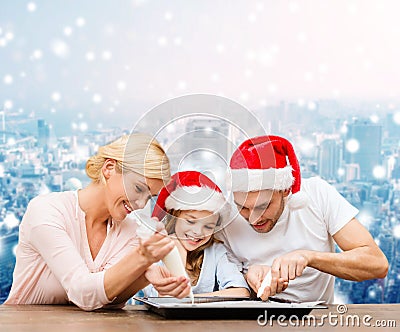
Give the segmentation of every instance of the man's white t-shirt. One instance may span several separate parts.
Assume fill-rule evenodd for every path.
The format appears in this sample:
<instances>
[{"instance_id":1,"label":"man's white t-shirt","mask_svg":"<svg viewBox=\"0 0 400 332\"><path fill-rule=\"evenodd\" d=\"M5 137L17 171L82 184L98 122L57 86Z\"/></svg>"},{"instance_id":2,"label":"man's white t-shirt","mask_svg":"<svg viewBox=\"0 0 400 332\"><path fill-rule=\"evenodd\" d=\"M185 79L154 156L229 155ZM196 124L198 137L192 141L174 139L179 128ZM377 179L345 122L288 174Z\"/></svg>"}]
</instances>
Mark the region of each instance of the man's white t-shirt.
<instances>
[{"instance_id":1,"label":"man's white t-shirt","mask_svg":"<svg viewBox=\"0 0 400 332\"><path fill-rule=\"evenodd\" d=\"M316 177L302 180L301 191L307 195L309 200L306 207L292 211L286 206L275 227L269 233L258 233L249 226L248 222L239 215L224 228L220 235L228 249L230 259L240 266L242 273L246 273L249 265L272 265L274 259L292 251L302 249L323 252L335 252L334 243L332 236L336 233L354 217L358 214L358 210L339 194L335 188L322 179ZM327 303L332 303L334 298L334 277L310 267L306 267L302 276L290 281L288 289L277 295L281 298L293 301L308 301L323 300Z\"/></svg>"}]
</instances>

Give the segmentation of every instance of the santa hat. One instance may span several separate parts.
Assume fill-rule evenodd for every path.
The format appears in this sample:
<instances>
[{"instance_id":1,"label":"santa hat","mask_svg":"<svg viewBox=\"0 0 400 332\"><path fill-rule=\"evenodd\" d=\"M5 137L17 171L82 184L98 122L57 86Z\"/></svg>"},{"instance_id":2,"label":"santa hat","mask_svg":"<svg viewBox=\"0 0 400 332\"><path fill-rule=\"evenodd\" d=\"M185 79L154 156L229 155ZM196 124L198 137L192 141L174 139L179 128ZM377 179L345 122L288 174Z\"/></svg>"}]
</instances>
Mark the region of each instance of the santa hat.
<instances>
[{"instance_id":1,"label":"santa hat","mask_svg":"<svg viewBox=\"0 0 400 332\"><path fill-rule=\"evenodd\" d=\"M170 181L160 192L155 206L152 215L156 217L160 220L164 217L167 211L172 209L177 210L204 210L214 212L218 212L224 208L226 204L226 201L220 188L210 179L205 175L196 171L185 171L176 173L172 176Z\"/></svg>"},{"instance_id":2,"label":"santa hat","mask_svg":"<svg viewBox=\"0 0 400 332\"><path fill-rule=\"evenodd\" d=\"M230 165L232 180L232 192L246 192L264 190L268 189L273 190L285 190L290 189L292 194L288 199L288 204L291 209L297 209L306 206L308 202L306 194L301 192L301 180L300 167L295 153L293 147L289 141L279 136L261 136L249 139L242 143L233 154L230 161Z\"/></svg>"}]
</instances>

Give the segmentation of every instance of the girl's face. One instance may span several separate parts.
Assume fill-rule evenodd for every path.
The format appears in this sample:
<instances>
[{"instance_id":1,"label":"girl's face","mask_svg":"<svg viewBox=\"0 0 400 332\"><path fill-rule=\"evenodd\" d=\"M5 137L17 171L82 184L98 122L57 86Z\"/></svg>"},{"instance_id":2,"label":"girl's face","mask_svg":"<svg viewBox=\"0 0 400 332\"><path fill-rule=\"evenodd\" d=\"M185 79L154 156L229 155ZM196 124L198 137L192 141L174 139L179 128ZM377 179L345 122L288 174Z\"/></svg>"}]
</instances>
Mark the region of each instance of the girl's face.
<instances>
[{"instance_id":1,"label":"girl's face","mask_svg":"<svg viewBox=\"0 0 400 332\"><path fill-rule=\"evenodd\" d=\"M192 251L204 244L210 239L213 233L218 221L218 215L214 214L210 211L206 211L186 210L187 211L182 211L176 220L175 227L175 233L177 237L183 246L187 251Z\"/></svg>"},{"instance_id":2,"label":"girl's face","mask_svg":"<svg viewBox=\"0 0 400 332\"><path fill-rule=\"evenodd\" d=\"M144 208L150 198L158 193L163 185L163 181L159 179L151 179L134 172L129 172L122 174L118 172L114 168L109 172L108 177L106 175L106 204L109 212L112 218L117 221L121 221L125 219L128 214L135 210Z\"/></svg>"}]
</instances>

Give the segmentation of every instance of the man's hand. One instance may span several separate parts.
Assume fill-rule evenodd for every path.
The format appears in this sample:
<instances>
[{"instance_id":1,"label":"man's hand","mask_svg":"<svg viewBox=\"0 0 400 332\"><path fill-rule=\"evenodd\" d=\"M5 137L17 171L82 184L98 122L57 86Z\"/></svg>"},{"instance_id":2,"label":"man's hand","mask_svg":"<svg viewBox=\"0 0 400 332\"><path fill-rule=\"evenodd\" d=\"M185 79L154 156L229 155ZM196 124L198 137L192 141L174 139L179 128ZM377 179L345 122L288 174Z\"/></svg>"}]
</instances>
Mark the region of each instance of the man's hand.
<instances>
[{"instance_id":1,"label":"man's hand","mask_svg":"<svg viewBox=\"0 0 400 332\"><path fill-rule=\"evenodd\" d=\"M165 267L153 264L146 270L145 275L146 279L153 285L158 292L160 296L172 296L180 299L188 296L190 292L189 280L183 276L178 277L174 277Z\"/></svg>"},{"instance_id":2,"label":"man's hand","mask_svg":"<svg viewBox=\"0 0 400 332\"><path fill-rule=\"evenodd\" d=\"M297 277L301 276L305 268L308 266L310 258L310 251L304 250L295 250L277 258L273 261L271 269L272 278L279 279L283 279L283 281L288 282L295 279Z\"/></svg>"},{"instance_id":3,"label":"man's hand","mask_svg":"<svg viewBox=\"0 0 400 332\"><path fill-rule=\"evenodd\" d=\"M271 268L265 265L253 265L249 267L246 277L247 282L252 289L257 293L260 287L262 282L267 274ZM277 278L272 276L271 284L266 287L263 293L260 297L263 301L267 301L269 297L281 292L285 290L288 286L288 281L283 280L283 278Z\"/></svg>"}]
</instances>

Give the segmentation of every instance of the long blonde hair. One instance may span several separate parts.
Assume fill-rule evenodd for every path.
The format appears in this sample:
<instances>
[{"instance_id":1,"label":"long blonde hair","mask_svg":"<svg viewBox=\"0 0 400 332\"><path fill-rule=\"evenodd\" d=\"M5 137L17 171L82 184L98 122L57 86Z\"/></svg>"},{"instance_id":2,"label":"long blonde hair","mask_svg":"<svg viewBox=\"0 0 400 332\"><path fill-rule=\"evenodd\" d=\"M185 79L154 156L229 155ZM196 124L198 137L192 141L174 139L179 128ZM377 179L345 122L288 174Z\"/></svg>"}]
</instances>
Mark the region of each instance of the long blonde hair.
<instances>
[{"instance_id":1,"label":"long blonde hair","mask_svg":"<svg viewBox=\"0 0 400 332\"><path fill-rule=\"evenodd\" d=\"M185 268L189 276L192 285L196 285L198 281L200 274L203 261L204 257L204 250L209 247L210 247L215 243L224 243L218 239L212 234L209 240L205 243L199 247L192 251L187 251L186 265ZM169 210L166 216L166 222L165 227L169 235L175 233L175 228L176 222L179 216L183 212L180 210L175 210L171 209L173 210ZM221 217L220 215L217 223L217 227L221 222Z\"/></svg>"},{"instance_id":2,"label":"long blonde hair","mask_svg":"<svg viewBox=\"0 0 400 332\"><path fill-rule=\"evenodd\" d=\"M102 168L106 159L112 159L116 161L116 168L118 172L135 172L148 178L160 179L167 183L170 177L170 165L169 160L165 152L156 139L149 135L141 133L134 133L136 134L125 135L106 145L99 147L97 154L89 158L86 164L86 174L96 183L104 182L104 176L102 172Z\"/></svg>"}]
</instances>

